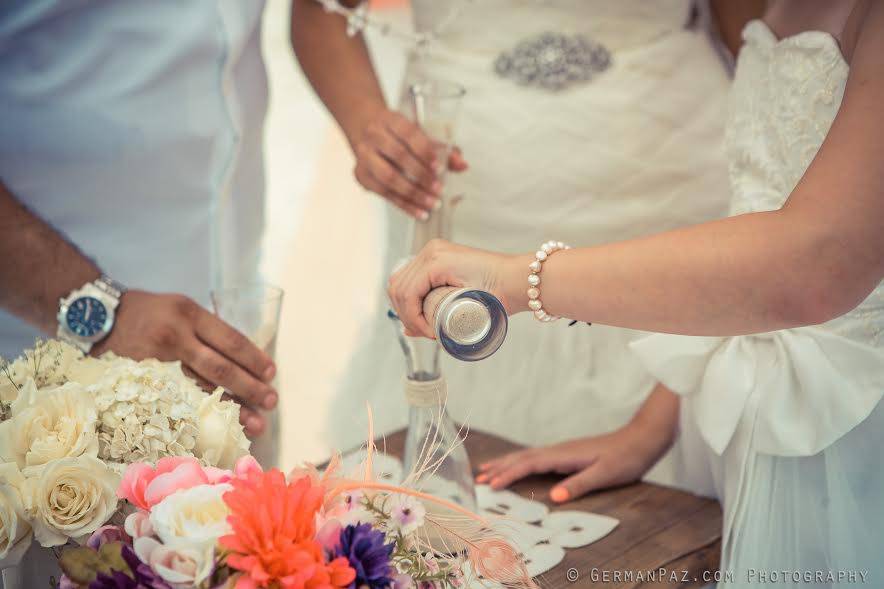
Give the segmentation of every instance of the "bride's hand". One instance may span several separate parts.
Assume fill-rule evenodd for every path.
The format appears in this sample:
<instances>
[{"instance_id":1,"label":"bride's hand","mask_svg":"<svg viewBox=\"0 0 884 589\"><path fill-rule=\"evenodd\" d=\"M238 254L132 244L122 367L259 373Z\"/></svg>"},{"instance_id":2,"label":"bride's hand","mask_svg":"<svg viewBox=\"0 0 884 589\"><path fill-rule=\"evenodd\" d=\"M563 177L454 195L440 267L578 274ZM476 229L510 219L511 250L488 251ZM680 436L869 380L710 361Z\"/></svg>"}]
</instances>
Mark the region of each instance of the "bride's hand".
<instances>
[{"instance_id":1,"label":"bride's hand","mask_svg":"<svg viewBox=\"0 0 884 589\"><path fill-rule=\"evenodd\" d=\"M400 114L384 108L376 114L354 142L354 151L356 158L355 177L363 187L382 196L411 216L425 220L438 202L442 187L437 174L438 166L435 143L419 127ZM454 148L446 163L448 170L461 171L467 169L467 163L458 149Z\"/></svg>"},{"instance_id":2,"label":"bride's hand","mask_svg":"<svg viewBox=\"0 0 884 589\"><path fill-rule=\"evenodd\" d=\"M423 314L422 306L424 298L431 289L441 286L470 287L490 292L500 300L509 315L524 309L518 305L527 300L525 292L515 293L515 284L524 284L530 257L506 255L462 246L439 239L434 239L406 264L393 273L388 282L388 295L394 310L404 325L406 335L421 335L431 338L435 337L432 329Z\"/></svg>"},{"instance_id":3,"label":"bride's hand","mask_svg":"<svg viewBox=\"0 0 884 589\"><path fill-rule=\"evenodd\" d=\"M635 423L631 423L621 429L608 434L577 439L546 447L526 449L509 454L480 465L480 473L475 480L479 483L487 483L494 489L500 489L530 475L551 472L570 475L551 489L549 496L552 501L559 503L575 499L592 491L637 481L644 475L672 443L672 432L648 430Z\"/></svg>"}]
</instances>

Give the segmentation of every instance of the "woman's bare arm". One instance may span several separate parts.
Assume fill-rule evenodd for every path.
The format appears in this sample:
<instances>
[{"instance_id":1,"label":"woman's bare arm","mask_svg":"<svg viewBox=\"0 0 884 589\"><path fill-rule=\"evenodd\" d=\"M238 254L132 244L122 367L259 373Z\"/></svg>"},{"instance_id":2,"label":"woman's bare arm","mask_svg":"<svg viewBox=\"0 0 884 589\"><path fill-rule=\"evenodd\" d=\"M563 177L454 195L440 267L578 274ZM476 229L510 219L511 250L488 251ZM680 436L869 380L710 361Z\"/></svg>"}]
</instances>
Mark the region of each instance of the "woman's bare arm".
<instances>
[{"instance_id":1,"label":"woman's bare arm","mask_svg":"<svg viewBox=\"0 0 884 589\"><path fill-rule=\"evenodd\" d=\"M441 184L433 141L414 123L387 106L362 35L348 36L346 32L346 19L340 15L326 12L317 0L293 0L292 15L292 43L298 59L311 84L340 126L348 140L356 158L355 177L363 187L383 197L409 215L424 220L437 205L441 191ZM446 162L449 170L463 171L468 165L456 148Z\"/></svg>"},{"instance_id":2,"label":"woman's bare arm","mask_svg":"<svg viewBox=\"0 0 884 589\"><path fill-rule=\"evenodd\" d=\"M296 56L306 76L317 93L341 127L351 144L355 144L362 130L376 113L387 106L362 34L351 36L346 35L346 21L342 16L327 12L317 0L292 0L291 32L292 43Z\"/></svg>"},{"instance_id":3,"label":"woman's bare arm","mask_svg":"<svg viewBox=\"0 0 884 589\"><path fill-rule=\"evenodd\" d=\"M553 314L599 323L665 332L699 335L745 334L819 323L845 313L864 299L884 277L884 110L884 3L872 3L852 54L851 70L842 106L821 149L782 209L738 216L638 240L556 253L543 266L541 290L544 308ZM484 286L499 294L512 311L526 310L527 265L532 256L504 256L441 243L435 243L391 279L390 294L398 313L412 333L431 333L420 313L420 302L430 287L444 284Z\"/></svg>"}]
</instances>

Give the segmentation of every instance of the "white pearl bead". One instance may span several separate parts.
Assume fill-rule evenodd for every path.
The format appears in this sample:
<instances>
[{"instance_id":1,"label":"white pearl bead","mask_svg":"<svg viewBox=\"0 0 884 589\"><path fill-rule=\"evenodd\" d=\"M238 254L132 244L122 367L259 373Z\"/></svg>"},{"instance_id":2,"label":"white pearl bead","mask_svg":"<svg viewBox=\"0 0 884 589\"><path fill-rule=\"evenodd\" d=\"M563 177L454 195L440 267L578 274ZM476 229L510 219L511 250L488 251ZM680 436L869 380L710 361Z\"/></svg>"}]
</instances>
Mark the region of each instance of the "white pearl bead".
<instances>
[{"instance_id":1,"label":"white pearl bead","mask_svg":"<svg viewBox=\"0 0 884 589\"><path fill-rule=\"evenodd\" d=\"M533 311L537 311L541 309L542 308L542 304L540 300L536 299L531 299L533 300L529 300L528 304L529 308Z\"/></svg>"},{"instance_id":2,"label":"white pearl bead","mask_svg":"<svg viewBox=\"0 0 884 589\"><path fill-rule=\"evenodd\" d=\"M532 287L527 290L527 294L530 300L531 299L535 299L539 298L540 294L540 290L534 287Z\"/></svg>"},{"instance_id":3,"label":"white pearl bead","mask_svg":"<svg viewBox=\"0 0 884 589\"><path fill-rule=\"evenodd\" d=\"M540 276L536 274L530 274L528 277L528 281L531 286L537 286L540 284L541 280L540 281Z\"/></svg>"},{"instance_id":4,"label":"white pearl bead","mask_svg":"<svg viewBox=\"0 0 884 589\"><path fill-rule=\"evenodd\" d=\"M543 261L547 259L548 255L545 251L541 250L538 250L535 254L536 259L542 262Z\"/></svg>"},{"instance_id":5,"label":"white pearl bead","mask_svg":"<svg viewBox=\"0 0 884 589\"><path fill-rule=\"evenodd\" d=\"M533 260L529 265L529 269L533 272L536 273L541 271L542 265L540 261L537 260Z\"/></svg>"},{"instance_id":6,"label":"white pearl bead","mask_svg":"<svg viewBox=\"0 0 884 589\"><path fill-rule=\"evenodd\" d=\"M560 241L556 243L558 249L564 249L567 247L563 244L564 243Z\"/></svg>"},{"instance_id":7,"label":"white pearl bead","mask_svg":"<svg viewBox=\"0 0 884 589\"><path fill-rule=\"evenodd\" d=\"M546 312L542 309L534 311L534 316L539 320L543 321L544 317L548 316Z\"/></svg>"},{"instance_id":8,"label":"white pearl bead","mask_svg":"<svg viewBox=\"0 0 884 589\"><path fill-rule=\"evenodd\" d=\"M554 244L550 244L548 241L547 243L545 243L541 246L541 250L548 254L552 253L552 252L554 248Z\"/></svg>"}]
</instances>

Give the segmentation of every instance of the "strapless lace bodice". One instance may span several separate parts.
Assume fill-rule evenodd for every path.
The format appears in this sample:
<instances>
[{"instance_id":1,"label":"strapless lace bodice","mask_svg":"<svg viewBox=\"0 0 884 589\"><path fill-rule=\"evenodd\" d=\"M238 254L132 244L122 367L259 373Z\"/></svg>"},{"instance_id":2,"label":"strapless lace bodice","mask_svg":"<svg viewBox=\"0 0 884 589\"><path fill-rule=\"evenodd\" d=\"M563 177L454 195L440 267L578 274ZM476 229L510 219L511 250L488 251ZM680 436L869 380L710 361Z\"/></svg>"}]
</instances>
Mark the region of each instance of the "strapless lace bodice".
<instances>
[{"instance_id":1,"label":"strapless lace bodice","mask_svg":"<svg viewBox=\"0 0 884 589\"><path fill-rule=\"evenodd\" d=\"M827 33L813 31L778 40L764 22L752 21L744 31L745 45L741 51L734 80L726 137L733 197L731 207L731 214L773 210L781 207L805 172L822 144L840 107L849 71L836 40ZM846 315L826 324L831 331L878 346L884 345L884 282L860 306Z\"/></svg>"}]
</instances>

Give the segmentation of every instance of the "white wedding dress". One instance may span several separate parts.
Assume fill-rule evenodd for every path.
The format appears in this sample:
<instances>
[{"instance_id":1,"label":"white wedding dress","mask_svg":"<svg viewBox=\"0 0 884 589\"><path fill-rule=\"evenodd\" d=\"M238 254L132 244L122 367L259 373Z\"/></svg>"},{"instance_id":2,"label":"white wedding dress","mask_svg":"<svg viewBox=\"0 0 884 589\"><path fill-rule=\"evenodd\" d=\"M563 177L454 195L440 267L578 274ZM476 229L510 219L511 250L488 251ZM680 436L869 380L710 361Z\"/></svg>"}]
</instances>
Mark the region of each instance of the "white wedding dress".
<instances>
[{"instance_id":1,"label":"white wedding dress","mask_svg":"<svg viewBox=\"0 0 884 589\"><path fill-rule=\"evenodd\" d=\"M701 447L682 444L691 453L684 472L699 487L703 468L711 466L712 482L722 500L725 514L721 569L733 573L732 586L759 585L760 575L780 571L776 586L852 587L884 587L884 471L881 454L884 444L884 282L857 309L822 325L740 337L715 338L653 335L632 345L654 375L683 396L689 432L697 431ZM823 32L807 32L778 41L764 23L755 20L746 27L734 84L727 137L733 195L732 214L779 209L816 155L839 109L849 69L834 38Z\"/></svg>"},{"instance_id":2,"label":"white wedding dress","mask_svg":"<svg viewBox=\"0 0 884 589\"><path fill-rule=\"evenodd\" d=\"M479 2L413 0L416 29L435 32L426 58L410 58L406 80L433 78L461 83L467 90L455 136L471 166L469 172L448 175L447 194L465 196L454 212L453 241L505 252L529 252L551 237L576 246L604 243L657 232L726 215L727 199L723 131L729 75L706 31L690 28L692 3L688 0L602 2L598 0L483 0ZM639 333L602 326L543 324L524 314L511 319L507 341L493 357L471 365L443 357L443 370L449 382L449 408L454 418L525 444L542 444L613 429L627 422L655 382L626 347ZM362 441L366 399L370 401L380 433L405 425L406 406L402 391L404 361L388 318L385 294L372 322L368 325L329 415L334 417L327 429L335 447L347 447ZM568 36L583 35L610 52L610 66L587 83L552 92L495 74L496 57L545 32ZM386 271L407 254L412 224L400 213L388 205ZM355 427L341 428L342 415Z\"/></svg>"}]
</instances>

